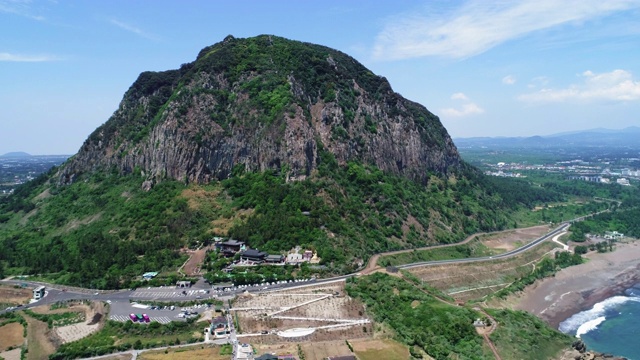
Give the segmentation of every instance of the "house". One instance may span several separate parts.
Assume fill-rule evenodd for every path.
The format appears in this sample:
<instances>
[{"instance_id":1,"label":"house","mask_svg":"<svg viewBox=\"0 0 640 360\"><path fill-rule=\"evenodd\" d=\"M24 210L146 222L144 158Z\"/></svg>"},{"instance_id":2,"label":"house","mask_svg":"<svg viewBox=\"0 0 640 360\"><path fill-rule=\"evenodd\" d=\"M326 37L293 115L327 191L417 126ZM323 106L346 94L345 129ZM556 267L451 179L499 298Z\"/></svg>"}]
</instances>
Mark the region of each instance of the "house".
<instances>
[{"instance_id":1,"label":"house","mask_svg":"<svg viewBox=\"0 0 640 360\"><path fill-rule=\"evenodd\" d=\"M270 354L264 354L255 358L255 360L278 360L278 356L277 356Z\"/></svg>"},{"instance_id":2,"label":"house","mask_svg":"<svg viewBox=\"0 0 640 360\"><path fill-rule=\"evenodd\" d=\"M305 250L302 256L303 261L307 261L307 262L311 260L313 256L313 252L310 250Z\"/></svg>"},{"instance_id":3,"label":"house","mask_svg":"<svg viewBox=\"0 0 640 360\"><path fill-rule=\"evenodd\" d=\"M222 337L227 335L229 330L227 319L223 316L219 316L211 320L210 333L217 337Z\"/></svg>"},{"instance_id":4,"label":"house","mask_svg":"<svg viewBox=\"0 0 640 360\"><path fill-rule=\"evenodd\" d=\"M216 247L226 256L232 256L246 248L244 242L231 239L227 241L223 242L216 243Z\"/></svg>"},{"instance_id":5,"label":"house","mask_svg":"<svg viewBox=\"0 0 640 360\"><path fill-rule=\"evenodd\" d=\"M616 240L621 239L625 236L623 235L625 234L619 233L616 231L611 232L606 230L604 238L608 240Z\"/></svg>"},{"instance_id":6,"label":"house","mask_svg":"<svg viewBox=\"0 0 640 360\"><path fill-rule=\"evenodd\" d=\"M265 262L270 263L283 263L285 259L286 258L282 255L269 255L265 258Z\"/></svg>"},{"instance_id":7,"label":"house","mask_svg":"<svg viewBox=\"0 0 640 360\"><path fill-rule=\"evenodd\" d=\"M254 262L259 263L263 262L265 258L266 258L268 254L263 252L261 252L255 249L248 249L241 253L241 260Z\"/></svg>"},{"instance_id":8,"label":"house","mask_svg":"<svg viewBox=\"0 0 640 360\"><path fill-rule=\"evenodd\" d=\"M303 262L302 257L302 255L298 253L289 253L286 258L286 262L290 264L297 264L301 262Z\"/></svg>"},{"instance_id":9,"label":"house","mask_svg":"<svg viewBox=\"0 0 640 360\"><path fill-rule=\"evenodd\" d=\"M240 360L247 359L253 359L253 350L250 344L240 344L237 352L236 359Z\"/></svg>"}]
</instances>

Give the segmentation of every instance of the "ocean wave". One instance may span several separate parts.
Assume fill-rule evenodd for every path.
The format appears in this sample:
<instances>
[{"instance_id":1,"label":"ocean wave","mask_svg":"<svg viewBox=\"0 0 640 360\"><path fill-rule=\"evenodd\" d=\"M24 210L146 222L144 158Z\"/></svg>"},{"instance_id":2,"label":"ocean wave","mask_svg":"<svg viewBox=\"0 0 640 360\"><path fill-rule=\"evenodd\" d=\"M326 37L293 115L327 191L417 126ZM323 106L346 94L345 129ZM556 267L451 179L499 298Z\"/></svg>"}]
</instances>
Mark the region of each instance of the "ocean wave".
<instances>
[{"instance_id":1,"label":"ocean wave","mask_svg":"<svg viewBox=\"0 0 640 360\"><path fill-rule=\"evenodd\" d=\"M564 333L577 333L581 326L588 323L593 324L591 323L600 318L604 318L607 310L630 301L640 301L640 298L623 296L615 296L595 304L591 309L575 314L569 318L560 323L558 330ZM604 319L595 325L595 326L599 325ZM586 331L581 334L587 333Z\"/></svg>"},{"instance_id":2,"label":"ocean wave","mask_svg":"<svg viewBox=\"0 0 640 360\"><path fill-rule=\"evenodd\" d=\"M579 338L584 334L588 333L588 332L597 328L597 326L606 320L606 317L602 316L595 319L586 322L578 327L577 331L575 336Z\"/></svg>"}]
</instances>

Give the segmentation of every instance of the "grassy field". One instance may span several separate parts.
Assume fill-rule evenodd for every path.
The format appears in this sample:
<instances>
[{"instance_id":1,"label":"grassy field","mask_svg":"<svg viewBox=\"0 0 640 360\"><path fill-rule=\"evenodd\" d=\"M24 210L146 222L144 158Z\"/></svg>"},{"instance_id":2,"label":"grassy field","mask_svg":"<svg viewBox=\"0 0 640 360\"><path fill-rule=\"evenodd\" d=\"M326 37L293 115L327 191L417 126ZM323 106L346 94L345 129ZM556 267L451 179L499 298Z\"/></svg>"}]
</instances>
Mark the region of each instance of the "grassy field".
<instances>
[{"instance_id":1,"label":"grassy field","mask_svg":"<svg viewBox=\"0 0 640 360\"><path fill-rule=\"evenodd\" d=\"M388 360L405 360L410 358L410 354L408 348L404 345L390 339L375 339L363 340L359 339L350 341L355 353L360 360L379 360L383 359Z\"/></svg>"},{"instance_id":2,"label":"grassy field","mask_svg":"<svg viewBox=\"0 0 640 360\"><path fill-rule=\"evenodd\" d=\"M497 255L505 251L502 249L493 249L486 246L480 240L476 239L466 244L414 251L385 256L383 256L378 260L378 264L382 266L393 266L423 261L431 261L456 259Z\"/></svg>"},{"instance_id":3,"label":"grassy field","mask_svg":"<svg viewBox=\"0 0 640 360\"><path fill-rule=\"evenodd\" d=\"M221 346L216 346L194 345L193 347L179 348L175 348L159 351L150 351L142 353L136 359L143 360L205 360L203 359L212 360L228 360L230 355L220 355Z\"/></svg>"},{"instance_id":4,"label":"grassy field","mask_svg":"<svg viewBox=\"0 0 640 360\"><path fill-rule=\"evenodd\" d=\"M22 345L24 341L23 335L24 331L22 324L18 323L11 323L0 327L0 352L1 352L11 347L16 347Z\"/></svg>"},{"instance_id":5,"label":"grassy field","mask_svg":"<svg viewBox=\"0 0 640 360\"><path fill-rule=\"evenodd\" d=\"M28 324L28 337L27 335L28 347L27 360L39 360L48 358L49 355L55 353L55 348L49 339L47 333L49 329L47 323L35 319L27 315L23 315Z\"/></svg>"},{"instance_id":6,"label":"grassy field","mask_svg":"<svg viewBox=\"0 0 640 360\"><path fill-rule=\"evenodd\" d=\"M553 243L545 242L531 250L517 256L508 259L488 261L477 263L420 267L411 269L410 272L430 285L448 294L456 299L466 301L482 298L503 288L508 284L532 272L536 263L551 250L560 245Z\"/></svg>"}]
</instances>

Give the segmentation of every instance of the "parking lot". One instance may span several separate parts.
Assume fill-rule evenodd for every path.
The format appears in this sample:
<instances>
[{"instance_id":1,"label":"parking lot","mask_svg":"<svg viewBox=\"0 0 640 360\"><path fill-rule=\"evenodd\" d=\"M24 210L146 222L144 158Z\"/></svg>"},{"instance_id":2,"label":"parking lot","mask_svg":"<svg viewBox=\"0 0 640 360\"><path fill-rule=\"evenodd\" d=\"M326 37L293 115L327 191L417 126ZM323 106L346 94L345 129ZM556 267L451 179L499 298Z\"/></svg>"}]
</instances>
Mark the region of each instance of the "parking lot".
<instances>
[{"instance_id":1,"label":"parking lot","mask_svg":"<svg viewBox=\"0 0 640 360\"><path fill-rule=\"evenodd\" d=\"M130 321L129 314L148 314L151 323L155 321L164 324L172 321L184 321L191 316L199 316L205 310L210 309L205 305L195 305L186 307L174 306L159 306L159 307L127 302L113 302L109 305L111 306L109 320L119 321L121 322ZM189 313L189 315L185 315L185 311Z\"/></svg>"}]
</instances>

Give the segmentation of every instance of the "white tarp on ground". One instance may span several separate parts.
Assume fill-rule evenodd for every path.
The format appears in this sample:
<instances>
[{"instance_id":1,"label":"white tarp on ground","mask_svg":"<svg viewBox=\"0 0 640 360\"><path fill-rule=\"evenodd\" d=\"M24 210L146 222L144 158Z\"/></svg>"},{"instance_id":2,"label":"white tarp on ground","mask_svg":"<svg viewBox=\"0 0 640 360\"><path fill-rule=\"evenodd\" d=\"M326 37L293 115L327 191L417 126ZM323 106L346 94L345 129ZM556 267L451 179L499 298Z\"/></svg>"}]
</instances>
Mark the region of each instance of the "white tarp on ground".
<instances>
[{"instance_id":1,"label":"white tarp on ground","mask_svg":"<svg viewBox=\"0 0 640 360\"><path fill-rule=\"evenodd\" d=\"M145 309L149 309L150 306L148 305L140 304L136 303L132 303L131 306L136 308Z\"/></svg>"},{"instance_id":2,"label":"white tarp on ground","mask_svg":"<svg viewBox=\"0 0 640 360\"><path fill-rule=\"evenodd\" d=\"M300 337L306 336L312 334L317 329L313 328L292 328L294 329L290 329L282 331L277 332L278 336L287 338Z\"/></svg>"}]
</instances>

